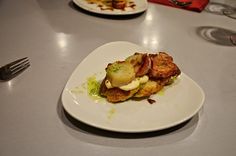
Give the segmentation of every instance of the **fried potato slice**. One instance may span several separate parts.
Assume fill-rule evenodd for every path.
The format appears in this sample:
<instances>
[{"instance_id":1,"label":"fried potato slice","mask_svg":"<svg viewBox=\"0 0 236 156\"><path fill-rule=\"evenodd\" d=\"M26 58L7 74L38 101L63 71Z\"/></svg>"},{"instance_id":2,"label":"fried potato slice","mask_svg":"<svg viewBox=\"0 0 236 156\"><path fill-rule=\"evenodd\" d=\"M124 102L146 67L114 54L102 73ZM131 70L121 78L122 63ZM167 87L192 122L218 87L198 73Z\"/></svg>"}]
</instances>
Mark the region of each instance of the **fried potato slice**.
<instances>
[{"instance_id":1,"label":"fried potato slice","mask_svg":"<svg viewBox=\"0 0 236 156\"><path fill-rule=\"evenodd\" d=\"M170 78L170 77L179 75L181 72L177 65L173 62L173 58L171 56L164 52L160 52L159 54L151 54L149 55L151 59L152 63L152 66L149 72L149 76L152 78L159 79L163 79Z\"/></svg>"},{"instance_id":2,"label":"fried potato slice","mask_svg":"<svg viewBox=\"0 0 236 156\"><path fill-rule=\"evenodd\" d=\"M136 54L132 55L127 58L126 59L127 62L131 63L134 67L135 72L137 77L140 77L146 74L147 74L151 67L151 60L147 53L134 53Z\"/></svg>"},{"instance_id":3,"label":"fried potato slice","mask_svg":"<svg viewBox=\"0 0 236 156\"><path fill-rule=\"evenodd\" d=\"M129 91L125 91L118 88L117 87L109 89L106 87L105 82L106 78L105 78L102 83L100 89L100 95L105 96L109 102L115 103L124 101L132 97L139 89L139 88L134 89Z\"/></svg>"},{"instance_id":4,"label":"fried potato slice","mask_svg":"<svg viewBox=\"0 0 236 156\"><path fill-rule=\"evenodd\" d=\"M148 82L140 86L140 88L136 94L133 96L137 98L147 97L151 96L151 95L156 93L162 89L163 87L163 85L157 81L149 80Z\"/></svg>"}]
</instances>

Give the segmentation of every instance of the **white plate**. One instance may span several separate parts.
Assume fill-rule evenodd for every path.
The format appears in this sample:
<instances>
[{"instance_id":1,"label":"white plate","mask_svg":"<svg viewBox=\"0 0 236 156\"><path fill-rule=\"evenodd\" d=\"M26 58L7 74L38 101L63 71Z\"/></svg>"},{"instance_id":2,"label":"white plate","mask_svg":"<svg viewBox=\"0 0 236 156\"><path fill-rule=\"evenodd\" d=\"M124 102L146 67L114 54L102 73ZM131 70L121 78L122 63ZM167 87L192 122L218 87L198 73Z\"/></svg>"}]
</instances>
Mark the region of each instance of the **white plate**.
<instances>
[{"instance_id":1,"label":"white plate","mask_svg":"<svg viewBox=\"0 0 236 156\"><path fill-rule=\"evenodd\" d=\"M108 10L103 10L95 4L90 4L85 0L73 0L74 3L78 6L88 11L95 13L107 15L130 15L139 13L143 12L147 9L148 5L147 0L132 0L136 6L134 8L128 7L127 7L123 10L118 9Z\"/></svg>"},{"instance_id":2,"label":"white plate","mask_svg":"<svg viewBox=\"0 0 236 156\"><path fill-rule=\"evenodd\" d=\"M72 89L79 86L83 86L82 84L86 83L87 78L95 74L96 74L97 79L101 81L105 75L105 68L107 64L119 60L124 60L127 56L131 55L135 52L147 52L149 51L133 43L120 41L116 42L112 42L104 45L96 49L85 58L78 66L72 74L67 83L63 91L62 98L62 102L65 109L69 114L80 121L92 126L110 131L135 133L136 132L146 132L164 129L177 125L193 117L199 110L203 104L204 100L204 93L202 90L193 80L183 73L178 78L172 85L164 89L163 95L159 94L155 94L151 98L157 101L156 103L150 104L145 100L137 101L129 100L125 102L117 104L111 104L104 99L99 101L94 100L88 95L86 89L83 93L74 94L70 93Z\"/></svg>"}]
</instances>

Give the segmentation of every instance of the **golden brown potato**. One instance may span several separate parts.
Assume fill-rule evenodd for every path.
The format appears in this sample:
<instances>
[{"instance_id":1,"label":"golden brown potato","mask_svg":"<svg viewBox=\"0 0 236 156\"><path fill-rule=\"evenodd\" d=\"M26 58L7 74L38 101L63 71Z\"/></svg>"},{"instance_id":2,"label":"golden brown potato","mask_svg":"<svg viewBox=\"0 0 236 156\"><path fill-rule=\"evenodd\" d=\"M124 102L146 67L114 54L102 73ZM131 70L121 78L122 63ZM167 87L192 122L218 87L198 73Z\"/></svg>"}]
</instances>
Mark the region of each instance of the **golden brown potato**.
<instances>
[{"instance_id":1,"label":"golden brown potato","mask_svg":"<svg viewBox=\"0 0 236 156\"><path fill-rule=\"evenodd\" d=\"M162 89L163 87L164 86L160 84L156 81L150 80L148 82L140 86L140 88L136 94L133 96L139 98L143 97L147 97L151 96L151 95L156 93Z\"/></svg>"},{"instance_id":2,"label":"golden brown potato","mask_svg":"<svg viewBox=\"0 0 236 156\"><path fill-rule=\"evenodd\" d=\"M173 62L173 58L165 52L161 52L157 54L137 53L129 57L124 61L116 61L118 62L108 64L106 70L107 74L102 83L100 89L100 94L105 97L106 97L109 102L115 103L124 101L133 97L136 98L143 98L148 97L156 93L162 89L165 85L170 85L181 72L177 65ZM137 79L145 75L150 79L145 83L140 85L135 89L129 91L121 90L122 86L126 85L133 81L136 77ZM108 87L107 89L105 82L108 79L112 88Z\"/></svg>"},{"instance_id":3,"label":"golden brown potato","mask_svg":"<svg viewBox=\"0 0 236 156\"><path fill-rule=\"evenodd\" d=\"M159 79L163 79L170 78L170 77L179 75L181 72L177 65L173 63L173 58L171 56L164 52L160 52L159 54L151 54L149 55L151 59L152 63L152 66L149 72L149 76L152 78Z\"/></svg>"},{"instance_id":4,"label":"golden brown potato","mask_svg":"<svg viewBox=\"0 0 236 156\"><path fill-rule=\"evenodd\" d=\"M135 54L130 56L125 60L131 63L134 67L135 73L136 73L136 77L139 77L144 75L147 74L151 67L151 60L147 53L141 54L143 53L135 53Z\"/></svg>"},{"instance_id":5,"label":"golden brown potato","mask_svg":"<svg viewBox=\"0 0 236 156\"><path fill-rule=\"evenodd\" d=\"M100 93L101 95L106 97L109 102L115 103L124 101L132 97L138 90L138 88L128 91L125 91L118 88L117 87L109 89L105 86L105 79L104 79L101 85L100 89Z\"/></svg>"}]
</instances>

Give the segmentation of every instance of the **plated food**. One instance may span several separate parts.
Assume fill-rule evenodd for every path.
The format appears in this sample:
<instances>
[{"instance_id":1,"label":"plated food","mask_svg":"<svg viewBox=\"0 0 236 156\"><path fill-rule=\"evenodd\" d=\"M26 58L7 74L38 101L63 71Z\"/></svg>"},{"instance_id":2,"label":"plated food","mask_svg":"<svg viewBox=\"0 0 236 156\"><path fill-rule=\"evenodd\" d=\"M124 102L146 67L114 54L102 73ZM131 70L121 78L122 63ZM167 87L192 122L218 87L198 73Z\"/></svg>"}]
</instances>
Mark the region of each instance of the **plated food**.
<instances>
[{"instance_id":1,"label":"plated food","mask_svg":"<svg viewBox=\"0 0 236 156\"><path fill-rule=\"evenodd\" d=\"M111 3L112 1L112 7L116 9L124 9L127 5L128 0L111 0ZM110 0L107 0L109 1L110 1ZM133 3L133 2L132 1L132 3Z\"/></svg>"},{"instance_id":2,"label":"plated food","mask_svg":"<svg viewBox=\"0 0 236 156\"><path fill-rule=\"evenodd\" d=\"M73 3L79 7L87 11L98 14L109 15L130 15L137 14L143 12L148 9L148 4L147 0L73 0Z\"/></svg>"},{"instance_id":3,"label":"plated food","mask_svg":"<svg viewBox=\"0 0 236 156\"><path fill-rule=\"evenodd\" d=\"M134 2L135 1L129 0L85 0L89 3L87 4L94 4L102 10L112 10L116 9L125 10L127 8L132 8L134 9L136 5Z\"/></svg>"},{"instance_id":4,"label":"plated food","mask_svg":"<svg viewBox=\"0 0 236 156\"><path fill-rule=\"evenodd\" d=\"M97 78L99 85L107 73L104 69L109 63L113 63L119 60L124 62L128 56L133 56L135 52L144 52L151 51L148 49L132 43L123 41L117 41L105 44L95 49L77 66L71 75L62 93L62 104L65 110L73 117L78 120L91 126L111 131L131 133L149 132L168 128L179 124L190 119L199 111L203 104L205 97L204 93L200 86L182 71L180 75L174 81L171 85L166 86L160 91L148 100L126 100L118 104L114 104L104 99L106 98L96 99L92 99L86 90L91 88L86 88L86 83L89 77L94 76L91 80L92 83L95 78ZM155 74L154 69L151 74L154 76L169 76L171 72L164 74ZM156 104L148 104L148 101L152 102L154 99ZM152 56L152 53L147 55ZM173 65L172 62L170 67ZM92 66L92 68L87 68Z\"/></svg>"},{"instance_id":5,"label":"plated food","mask_svg":"<svg viewBox=\"0 0 236 156\"><path fill-rule=\"evenodd\" d=\"M100 89L100 94L105 97L106 97L109 102L115 103L124 101L131 98L147 98L153 94L154 94L161 90L165 85L170 85L181 72L177 65L173 62L173 58L165 52L159 52L158 54L136 53L130 56L124 60L111 63L108 64L106 68L106 75L102 82Z\"/></svg>"}]
</instances>

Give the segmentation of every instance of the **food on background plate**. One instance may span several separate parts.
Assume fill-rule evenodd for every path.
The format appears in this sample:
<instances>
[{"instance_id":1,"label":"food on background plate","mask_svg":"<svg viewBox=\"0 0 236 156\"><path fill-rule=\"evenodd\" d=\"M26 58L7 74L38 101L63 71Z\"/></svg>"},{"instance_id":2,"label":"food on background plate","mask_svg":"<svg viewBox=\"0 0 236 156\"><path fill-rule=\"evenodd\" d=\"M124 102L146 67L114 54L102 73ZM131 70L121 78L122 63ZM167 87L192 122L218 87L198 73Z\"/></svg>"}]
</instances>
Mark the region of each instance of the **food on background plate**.
<instances>
[{"instance_id":1,"label":"food on background plate","mask_svg":"<svg viewBox=\"0 0 236 156\"><path fill-rule=\"evenodd\" d=\"M127 0L112 0L112 7L116 9L124 9L126 6Z\"/></svg>"},{"instance_id":2,"label":"food on background plate","mask_svg":"<svg viewBox=\"0 0 236 156\"><path fill-rule=\"evenodd\" d=\"M95 4L102 10L110 10L112 11L114 9L125 10L125 8L133 8L133 10L135 6L136 6L134 2L131 0L85 0L90 4Z\"/></svg>"},{"instance_id":3,"label":"food on background plate","mask_svg":"<svg viewBox=\"0 0 236 156\"><path fill-rule=\"evenodd\" d=\"M121 102L127 100L131 98L147 98L161 90L165 86L171 84L174 80L181 72L177 65L173 62L173 58L165 52L159 52L158 54L138 53L133 54L135 55L130 56L124 60L111 63L108 64L106 68L106 75L101 84L100 89L100 95L106 97L108 101L114 103Z\"/></svg>"}]
</instances>

